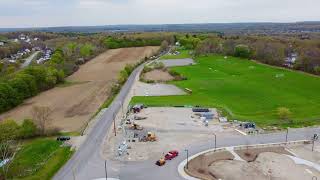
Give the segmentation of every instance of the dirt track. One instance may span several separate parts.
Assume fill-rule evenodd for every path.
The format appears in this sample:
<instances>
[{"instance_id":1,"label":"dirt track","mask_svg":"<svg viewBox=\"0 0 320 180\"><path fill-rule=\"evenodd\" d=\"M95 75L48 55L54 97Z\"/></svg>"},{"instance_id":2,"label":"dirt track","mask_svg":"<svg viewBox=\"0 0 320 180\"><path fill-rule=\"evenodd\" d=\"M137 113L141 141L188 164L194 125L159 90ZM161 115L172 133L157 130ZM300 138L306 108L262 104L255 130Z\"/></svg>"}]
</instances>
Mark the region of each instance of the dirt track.
<instances>
[{"instance_id":1,"label":"dirt track","mask_svg":"<svg viewBox=\"0 0 320 180\"><path fill-rule=\"evenodd\" d=\"M143 47L139 48L127 48L111 50L105 52L85 64L75 73L67 78L67 81L78 82L66 87L57 87L47 91L27 100L21 105L15 108L10 111L0 115L0 119L13 119L19 122L26 118L32 118L31 110L34 105L49 106L53 111L51 116L52 120L52 126L60 128L64 131L76 131L83 127L86 123L94 114L107 98L110 92L110 88L113 82L117 79L119 71L124 68L125 65L130 63L133 64L157 51L158 47Z\"/></svg>"}]
</instances>

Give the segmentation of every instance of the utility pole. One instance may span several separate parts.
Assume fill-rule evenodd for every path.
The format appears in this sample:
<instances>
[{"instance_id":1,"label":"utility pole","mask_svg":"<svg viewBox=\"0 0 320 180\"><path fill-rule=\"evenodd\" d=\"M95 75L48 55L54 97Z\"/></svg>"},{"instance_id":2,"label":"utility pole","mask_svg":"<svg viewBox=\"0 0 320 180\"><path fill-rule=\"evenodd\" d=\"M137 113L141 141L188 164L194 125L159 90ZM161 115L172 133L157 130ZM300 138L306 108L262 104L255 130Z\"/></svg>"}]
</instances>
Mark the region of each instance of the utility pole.
<instances>
[{"instance_id":1,"label":"utility pole","mask_svg":"<svg viewBox=\"0 0 320 180\"><path fill-rule=\"evenodd\" d=\"M215 139L214 140L214 147L216 151L217 146L216 145L216 138L217 140L216 135L217 134L213 133Z\"/></svg>"},{"instance_id":2,"label":"utility pole","mask_svg":"<svg viewBox=\"0 0 320 180\"><path fill-rule=\"evenodd\" d=\"M188 170L188 162L189 164L188 158L189 154L188 156L188 149L185 149L185 150L187 154L187 162L186 167Z\"/></svg>"},{"instance_id":3,"label":"utility pole","mask_svg":"<svg viewBox=\"0 0 320 180\"><path fill-rule=\"evenodd\" d=\"M287 145L288 140L288 136L289 128L287 128L286 131L286 141L285 141Z\"/></svg>"},{"instance_id":4,"label":"utility pole","mask_svg":"<svg viewBox=\"0 0 320 180\"><path fill-rule=\"evenodd\" d=\"M105 159L105 174L106 180L108 179L107 170L107 161Z\"/></svg>"},{"instance_id":5,"label":"utility pole","mask_svg":"<svg viewBox=\"0 0 320 180\"><path fill-rule=\"evenodd\" d=\"M116 132L116 123L115 122L116 118L115 120L116 117L114 112L113 117L113 123L114 135L116 136L117 135Z\"/></svg>"},{"instance_id":6,"label":"utility pole","mask_svg":"<svg viewBox=\"0 0 320 180\"><path fill-rule=\"evenodd\" d=\"M315 133L312 139L312 153L314 150L314 143L317 139L318 141L318 135L316 134Z\"/></svg>"}]
</instances>

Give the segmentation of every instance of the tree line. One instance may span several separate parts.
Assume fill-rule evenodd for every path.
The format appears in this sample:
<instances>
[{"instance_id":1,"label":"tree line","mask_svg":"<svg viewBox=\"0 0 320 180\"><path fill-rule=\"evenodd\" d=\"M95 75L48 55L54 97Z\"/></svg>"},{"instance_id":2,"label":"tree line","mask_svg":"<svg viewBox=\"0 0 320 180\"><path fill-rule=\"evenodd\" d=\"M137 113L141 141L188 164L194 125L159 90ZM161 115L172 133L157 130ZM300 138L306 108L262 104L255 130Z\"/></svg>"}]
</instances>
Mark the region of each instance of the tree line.
<instances>
[{"instance_id":1,"label":"tree line","mask_svg":"<svg viewBox=\"0 0 320 180\"><path fill-rule=\"evenodd\" d=\"M4 112L22 103L24 99L31 97L45 90L52 88L57 84L63 82L65 74L61 65L63 64L64 60L61 50L58 50L53 54L51 62L45 65L38 65L30 66L24 69L12 74L10 74L0 79L0 112Z\"/></svg>"},{"instance_id":2,"label":"tree line","mask_svg":"<svg viewBox=\"0 0 320 180\"><path fill-rule=\"evenodd\" d=\"M110 36L103 41L104 45L109 49L113 49L129 47L135 47L152 46L160 46L163 40L164 39L152 38L135 38L117 37Z\"/></svg>"},{"instance_id":3,"label":"tree line","mask_svg":"<svg viewBox=\"0 0 320 180\"><path fill-rule=\"evenodd\" d=\"M234 56L248 59L252 59L263 63L278 66L285 66L285 60L293 54L297 54L298 56L296 61L292 64L292 68L314 74L320 74L320 39L305 40L301 40L297 38L292 38L256 36L220 36L211 34L211 35L188 35L180 36L179 35L178 40L184 48L194 50L194 54L198 56L210 54L223 54L229 56Z\"/></svg>"}]
</instances>

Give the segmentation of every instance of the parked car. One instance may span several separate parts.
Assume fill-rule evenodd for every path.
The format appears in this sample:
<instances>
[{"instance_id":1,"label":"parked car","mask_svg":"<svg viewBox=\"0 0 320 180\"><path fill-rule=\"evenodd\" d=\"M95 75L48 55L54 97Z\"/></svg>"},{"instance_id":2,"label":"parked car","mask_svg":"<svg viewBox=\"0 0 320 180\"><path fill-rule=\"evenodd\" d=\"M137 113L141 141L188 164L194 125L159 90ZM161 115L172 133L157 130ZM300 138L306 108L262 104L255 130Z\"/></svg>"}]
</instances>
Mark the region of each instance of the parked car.
<instances>
[{"instance_id":1,"label":"parked car","mask_svg":"<svg viewBox=\"0 0 320 180\"><path fill-rule=\"evenodd\" d=\"M165 160L171 160L178 156L179 152L175 150L168 152L165 156Z\"/></svg>"},{"instance_id":2,"label":"parked car","mask_svg":"<svg viewBox=\"0 0 320 180\"><path fill-rule=\"evenodd\" d=\"M59 136L58 138L57 136L57 141L67 141L71 139L70 137L66 136Z\"/></svg>"}]
</instances>

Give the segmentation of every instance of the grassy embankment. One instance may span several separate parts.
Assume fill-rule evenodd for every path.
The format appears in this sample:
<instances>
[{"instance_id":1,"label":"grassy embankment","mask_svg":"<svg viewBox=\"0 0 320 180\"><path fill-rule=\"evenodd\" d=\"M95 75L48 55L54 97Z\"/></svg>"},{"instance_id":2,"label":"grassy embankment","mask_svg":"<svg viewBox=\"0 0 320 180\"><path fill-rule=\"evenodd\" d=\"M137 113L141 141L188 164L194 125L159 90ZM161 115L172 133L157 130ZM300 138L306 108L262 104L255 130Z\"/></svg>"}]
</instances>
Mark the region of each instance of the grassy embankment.
<instances>
[{"instance_id":1,"label":"grassy embankment","mask_svg":"<svg viewBox=\"0 0 320 180\"><path fill-rule=\"evenodd\" d=\"M193 90L192 95L182 96L148 97L134 97L131 103L143 103L149 106L164 106L187 105L199 105L207 107L218 107L232 119L248 121L253 121L262 127L271 126L278 126L283 127L287 126L296 127L320 124L320 96L319 92L320 88L320 78L303 73L269 66L238 58L232 57L226 59L222 56L216 56L212 55L207 57L201 57L196 59L198 64L193 66L177 67L171 68L189 79L182 81L170 82L181 88L188 88ZM293 122L290 123L279 119L277 113L278 107L285 107L290 109ZM172 59L172 57L164 57Z\"/></svg>"},{"instance_id":2,"label":"grassy embankment","mask_svg":"<svg viewBox=\"0 0 320 180\"><path fill-rule=\"evenodd\" d=\"M10 169L8 175L10 179L38 180L38 179L45 180L51 179L58 170L66 163L73 153L69 147L62 147L60 146L62 143L50 138L41 138L37 139L34 139L23 142L21 149L17 153L13 161L10 166Z\"/></svg>"}]
</instances>

